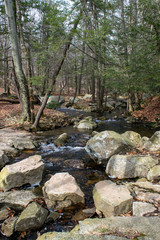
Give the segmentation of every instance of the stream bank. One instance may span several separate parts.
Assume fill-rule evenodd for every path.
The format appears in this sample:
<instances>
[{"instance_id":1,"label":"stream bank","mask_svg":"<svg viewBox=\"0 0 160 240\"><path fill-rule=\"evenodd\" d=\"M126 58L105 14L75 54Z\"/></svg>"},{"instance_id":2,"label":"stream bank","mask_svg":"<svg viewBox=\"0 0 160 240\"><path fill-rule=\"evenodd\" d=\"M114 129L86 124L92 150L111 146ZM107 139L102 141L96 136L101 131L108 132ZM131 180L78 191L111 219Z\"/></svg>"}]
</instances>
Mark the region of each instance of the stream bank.
<instances>
[{"instance_id":1,"label":"stream bank","mask_svg":"<svg viewBox=\"0 0 160 240\"><path fill-rule=\"evenodd\" d=\"M41 185L43 185L53 175L58 172L69 172L73 176L74 176L78 184L81 188L85 195L85 208L89 209L94 207L92 192L95 184L103 180L108 180L108 177L105 173L105 168L97 165L91 160L89 156L86 152L84 148L91 136L92 130L78 130L72 127L73 126L69 126L64 128L56 129L52 131L40 132L36 134L33 138L35 142L39 142L39 146L34 149L27 150L23 150L21 155L13 159L12 162L17 162L35 154L41 155L43 160L44 166L44 171L42 180ZM81 211L77 217L75 214L82 208L72 208L66 211L58 212L59 216L57 220L46 223L39 230L35 231L28 232L24 239L30 240L37 239L37 231L39 235L40 234L50 231L56 231L60 232L65 231L69 231L77 224L79 220L83 220L84 216ZM119 120L111 119L102 121L96 130L98 131L107 130L113 130L117 132L122 133L128 130L132 130L133 125L137 130L139 125L139 131L141 131L142 136L146 136L150 137L154 133L148 129L137 124L130 124L125 122L121 119ZM65 132L70 136L65 146L60 147L56 147L53 142L58 136ZM148 202L153 199L148 192L145 196L139 191L138 197ZM8 238L2 237L2 239L14 239L20 237L21 234L15 233L15 235ZM124 183L129 181L126 181L115 179L111 180L119 184ZM41 187L34 187L34 191L41 195ZM94 217L99 217L94 211L93 213L92 213ZM25 188L26 190L31 187L26 185ZM157 213L157 207L153 215ZM160 193L155 192L156 196ZM155 195L154 196L155 201L157 201ZM73 218L74 214L75 215L74 219ZM138 188L136 191L138 192Z\"/></svg>"}]
</instances>

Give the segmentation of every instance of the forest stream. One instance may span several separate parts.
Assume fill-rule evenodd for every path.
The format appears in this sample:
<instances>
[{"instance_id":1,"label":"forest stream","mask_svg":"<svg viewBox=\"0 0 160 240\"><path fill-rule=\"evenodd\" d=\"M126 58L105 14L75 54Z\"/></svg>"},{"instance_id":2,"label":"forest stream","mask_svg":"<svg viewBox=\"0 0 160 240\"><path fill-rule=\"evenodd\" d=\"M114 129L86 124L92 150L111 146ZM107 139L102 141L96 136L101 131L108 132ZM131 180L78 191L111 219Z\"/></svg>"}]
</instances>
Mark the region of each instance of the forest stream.
<instances>
[{"instance_id":1,"label":"forest stream","mask_svg":"<svg viewBox=\"0 0 160 240\"><path fill-rule=\"evenodd\" d=\"M50 131L41 132L37 132L36 139L39 143L39 147L34 151L24 151L20 156L15 159L15 161L18 161L32 155L37 154L41 155L44 163L45 163L45 169L43 179L41 185L43 185L50 177L50 175L53 175L58 172L69 172L73 176L74 176L78 184L84 193L85 195L85 208L92 208L94 205L92 195L92 191L95 184L100 181L108 178L103 167L95 165L88 155L85 150L85 146L91 135L92 130L79 130L71 126L67 126L69 127L55 129ZM123 119L110 119L103 121L101 121L95 118L96 122L100 123L95 131L99 131L110 130L115 131L119 133L123 133L126 131L132 130L141 134L141 136L145 136L149 137L156 131L152 129L149 129L142 124L134 123L128 123ZM70 208L70 210L66 212L60 212L60 216L58 220L44 225L42 229L37 230L41 234L48 231L69 231L79 222L73 216L81 209ZM64 147L56 147L53 141L55 139L64 132L68 134L69 136L67 143ZM35 240L37 237L37 231L27 234L25 239L30 240ZM84 112L69 110L71 111L67 113L72 117L76 116ZM34 191L41 193L42 186L38 186L40 187L35 187ZM2 240L11 239L15 239L15 236L7 238L1 235L0 238Z\"/></svg>"}]
</instances>

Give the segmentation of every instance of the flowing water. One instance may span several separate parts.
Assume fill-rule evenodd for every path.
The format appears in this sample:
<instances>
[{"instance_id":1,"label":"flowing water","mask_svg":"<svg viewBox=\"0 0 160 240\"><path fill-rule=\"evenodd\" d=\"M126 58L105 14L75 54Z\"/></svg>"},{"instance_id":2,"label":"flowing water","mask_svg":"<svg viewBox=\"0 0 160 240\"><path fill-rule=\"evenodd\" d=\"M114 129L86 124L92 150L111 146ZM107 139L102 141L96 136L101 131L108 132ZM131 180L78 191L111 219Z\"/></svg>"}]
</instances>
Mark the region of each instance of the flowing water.
<instances>
[{"instance_id":1,"label":"flowing water","mask_svg":"<svg viewBox=\"0 0 160 240\"><path fill-rule=\"evenodd\" d=\"M92 191L95 184L96 183L101 180L108 179L107 175L105 173L105 168L95 165L88 155L85 150L85 146L87 142L91 136L92 131L88 130L79 130L72 127L74 126L68 126L68 127L56 129L51 131L41 132L37 133L36 138L40 143L38 149L34 152L25 152L15 160L18 161L27 157L34 154L40 154L42 157L45 164L45 169L42 184L50 178L50 176L58 172L68 172L74 177L81 188L85 195L85 207L88 208L95 206L93 204ZM117 132L122 133L126 131L131 130L135 131L139 133L143 136L147 136L149 137L153 134L155 130L149 129L141 124L131 124L127 123L122 119L113 120L113 119L102 121L95 119L99 125L96 131L112 130ZM42 233L48 231L65 231L70 230L74 227L77 222L72 220L73 215L79 210L72 207L69 211L61 213L59 219L55 222L50 223L45 225L40 231ZM53 142L58 136L64 132L68 133L69 137L67 144L63 147L56 147ZM38 232L32 232L24 239L31 240L35 240ZM81 114L80 110L79 112L71 110L69 113L72 117ZM15 237L6 238L2 236L0 239L15 239ZM41 186L34 189L41 192Z\"/></svg>"}]
</instances>

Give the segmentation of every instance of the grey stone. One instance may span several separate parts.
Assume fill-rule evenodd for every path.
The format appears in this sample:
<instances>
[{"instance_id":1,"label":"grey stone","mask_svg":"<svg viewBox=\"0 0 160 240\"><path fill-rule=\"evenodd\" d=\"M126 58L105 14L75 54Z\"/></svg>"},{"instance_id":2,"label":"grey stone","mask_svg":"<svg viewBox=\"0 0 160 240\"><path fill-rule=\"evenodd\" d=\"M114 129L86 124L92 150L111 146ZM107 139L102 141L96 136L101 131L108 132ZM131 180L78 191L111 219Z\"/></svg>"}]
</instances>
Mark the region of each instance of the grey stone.
<instances>
[{"instance_id":1,"label":"grey stone","mask_svg":"<svg viewBox=\"0 0 160 240\"><path fill-rule=\"evenodd\" d=\"M4 154L4 152L0 150L0 169L6 165L9 161L8 157Z\"/></svg>"},{"instance_id":2,"label":"grey stone","mask_svg":"<svg viewBox=\"0 0 160 240\"><path fill-rule=\"evenodd\" d=\"M0 221L7 219L9 215L9 210L6 208L2 208L0 211Z\"/></svg>"},{"instance_id":3,"label":"grey stone","mask_svg":"<svg viewBox=\"0 0 160 240\"><path fill-rule=\"evenodd\" d=\"M147 150L152 151L156 151L160 150L160 131L156 131L153 135L149 140L150 141L146 141L143 146L143 148L145 148Z\"/></svg>"},{"instance_id":4,"label":"grey stone","mask_svg":"<svg viewBox=\"0 0 160 240\"><path fill-rule=\"evenodd\" d=\"M0 192L0 206L5 206L15 210L23 210L29 202L33 200L33 199L37 197L34 193L28 190L22 190L18 191L14 191L4 192Z\"/></svg>"},{"instance_id":5,"label":"grey stone","mask_svg":"<svg viewBox=\"0 0 160 240\"><path fill-rule=\"evenodd\" d=\"M34 149L36 145L36 144L32 139L32 134L27 132L28 131L20 131L16 130L16 131L12 129L1 129L0 132L0 142L4 144L6 144L6 146L15 148L19 150L30 149ZM4 150L5 151L8 149Z\"/></svg>"},{"instance_id":6,"label":"grey stone","mask_svg":"<svg viewBox=\"0 0 160 240\"><path fill-rule=\"evenodd\" d=\"M159 193L145 192L141 190L135 189L135 193L138 199L142 201L146 201L150 203L158 203L156 204L160 203L160 195Z\"/></svg>"},{"instance_id":7,"label":"grey stone","mask_svg":"<svg viewBox=\"0 0 160 240\"><path fill-rule=\"evenodd\" d=\"M139 235L139 237L144 236L151 240L159 240L160 232L160 217L158 216L156 217L112 217L100 219L87 219L83 221L79 222L79 224L76 228L71 231L74 233L82 234L86 234L90 235L95 234L99 235L103 234L103 235L111 233L113 236L115 232L122 235L120 236L124 236L129 238L130 239L134 237L132 236L135 236L139 239L137 236Z\"/></svg>"},{"instance_id":8,"label":"grey stone","mask_svg":"<svg viewBox=\"0 0 160 240\"><path fill-rule=\"evenodd\" d=\"M125 133L121 134L121 136L127 138L133 143L135 147L139 147L142 146L143 142L140 134L137 133L133 131L126 131Z\"/></svg>"},{"instance_id":9,"label":"grey stone","mask_svg":"<svg viewBox=\"0 0 160 240\"><path fill-rule=\"evenodd\" d=\"M88 141L85 148L87 152L94 161L98 164L106 164L109 158L112 156L121 152L127 151L133 148L133 144L128 140L125 138L124 138L119 134L113 131L104 131L97 134Z\"/></svg>"},{"instance_id":10,"label":"grey stone","mask_svg":"<svg viewBox=\"0 0 160 240\"><path fill-rule=\"evenodd\" d=\"M16 223L15 229L17 230L15 231L19 231L21 232L33 229L37 229L43 225L46 219L48 214L48 210L42 207L42 206L35 202L34 202L30 204L22 211L22 212L19 217Z\"/></svg>"},{"instance_id":11,"label":"grey stone","mask_svg":"<svg viewBox=\"0 0 160 240\"><path fill-rule=\"evenodd\" d=\"M55 221L60 218L60 214L57 212L51 211L53 212L50 212L46 220L47 224L49 222Z\"/></svg>"},{"instance_id":12,"label":"grey stone","mask_svg":"<svg viewBox=\"0 0 160 240\"><path fill-rule=\"evenodd\" d=\"M154 184L150 182L146 181L147 182L140 182L130 183L134 186L138 186L137 187L152 191L153 192L155 192L160 193L160 185L158 184Z\"/></svg>"},{"instance_id":13,"label":"grey stone","mask_svg":"<svg viewBox=\"0 0 160 240\"><path fill-rule=\"evenodd\" d=\"M114 183L109 180L103 180L105 181L101 181L96 184L93 191L93 197L95 205L97 210L102 212L106 218L107 217L114 216L126 213L131 210L132 204L132 196L131 196L129 191L126 186L118 185Z\"/></svg>"},{"instance_id":14,"label":"grey stone","mask_svg":"<svg viewBox=\"0 0 160 240\"><path fill-rule=\"evenodd\" d=\"M29 183L32 185L38 184L41 180L44 167L44 165L41 159L41 156L37 155L33 155L35 156L32 156L19 162L15 163L11 165L8 165L3 168L0 173L0 188L1 188L5 191L15 187L19 187L25 184Z\"/></svg>"},{"instance_id":15,"label":"grey stone","mask_svg":"<svg viewBox=\"0 0 160 240\"><path fill-rule=\"evenodd\" d=\"M160 179L160 165L157 165L152 168L150 170L147 175L147 179L151 181L152 180L156 180Z\"/></svg>"},{"instance_id":16,"label":"grey stone","mask_svg":"<svg viewBox=\"0 0 160 240\"><path fill-rule=\"evenodd\" d=\"M5 143L1 142L0 143L0 151L3 151L4 153L5 154L9 157L13 158L18 154L18 150L12 147Z\"/></svg>"},{"instance_id":17,"label":"grey stone","mask_svg":"<svg viewBox=\"0 0 160 240\"><path fill-rule=\"evenodd\" d=\"M56 209L61 209L69 207L73 205L80 204L84 204L84 195L80 188L77 184L74 177L69 174L70 173L64 172L62 173L58 173L52 176L49 181L47 181L44 185L43 190L43 194L45 198L46 203L48 208L51 209L55 210Z\"/></svg>"},{"instance_id":18,"label":"grey stone","mask_svg":"<svg viewBox=\"0 0 160 240\"><path fill-rule=\"evenodd\" d=\"M111 235L107 236L107 235L100 236L102 235L89 235L77 234L73 234L65 232L61 233L55 232L50 232L46 233L38 237L37 240L126 240L127 238L120 237Z\"/></svg>"},{"instance_id":19,"label":"grey stone","mask_svg":"<svg viewBox=\"0 0 160 240\"><path fill-rule=\"evenodd\" d=\"M54 144L59 147L62 146L64 146L66 143L69 137L70 136L66 133L61 134L55 141L54 139Z\"/></svg>"},{"instance_id":20,"label":"grey stone","mask_svg":"<svg viewBox=\"0 0 160 240\"><path fill-rule=\"evenodd\" d=\"M82 120L77 123L76 123L74 127L78 128L79 129L91 129L91 130L96 128L97 126L97 125L92 119L92 117L86 117L86 118Z\"/></svg>"},{"instance_id":21,"label":"grey stone","mask_svg":"<svg viewBox=\"0 0 160 240\"><path fill-rule=\"evenodd\" d=\"M156 209L152 204L145 202L133 202L133 215L138 216L143 216L145 214L150 213L155 211Z\"/></svg>"},{"instance_id":22,"label":"grey stone","mask_svg":"<svg viewBox=\"0 0 160 240\"><path fill-rule=\"evenodd\" d=\"M7 237L9 237L13 234L15 229L15 225L17 221L17 217L11 217L13 218L9 218L5 220L2 224L1 229L2 233Z\"/></svg>"},{"instance_id":23,"label":"grey stone","mask_svg":"<svg viewBox=\"0 0 160 240\"><path fill-rule=\"evenodd\" d=\"M106 173L111 176L115 178L117 177L120 179L127 178L146 177L148 172L150 169L151 168L158 163L158 159L155 159L150 156L146 155L147 156L135 155L115 155L111 157L107 165L106 169Z\"/></svg>"}]
</instances>

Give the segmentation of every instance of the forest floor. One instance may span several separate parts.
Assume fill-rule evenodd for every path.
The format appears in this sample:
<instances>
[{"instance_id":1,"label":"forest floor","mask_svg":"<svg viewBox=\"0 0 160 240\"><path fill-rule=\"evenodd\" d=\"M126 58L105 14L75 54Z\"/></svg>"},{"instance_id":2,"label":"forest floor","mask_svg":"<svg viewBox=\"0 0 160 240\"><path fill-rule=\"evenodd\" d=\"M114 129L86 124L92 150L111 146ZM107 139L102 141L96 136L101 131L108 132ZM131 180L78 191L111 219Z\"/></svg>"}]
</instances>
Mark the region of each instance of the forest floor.
<instances>
[{"instance_id":1,"label":"forest floor","mask_svg":"<svg viewBox=\"0 0 160 240\"><path fill-rule=\"evenodd\" d=\"M15 128L21 128L24 126L23 125L20 121L21 109L19 104L4 101L3 102L1 98L0 103L0 128L7 127L9 126ZM155 123L156 122L160 122L160 96L155 96L146 101L142 106L141 110L135 111L134 111L132 115L133 117L142 121ZM70 124L70 118L63 113L52 109L45 109L42 117L40 121L40 124L41 128L46 130L48 129L52 129L56 127L62 127ZM35 105L34 109L36 114L40 106L39 105ZM25 126L29 126L30 125L25 122Z\"/></svg>"},{"instance_id":2,"label":"forest floor","mask_svg":"<svg viewBox=\"0 0 160 240\"><path fill-rule=\"evenodd\" d=\"M23 125L20 120L21 114L21 109L20 104L14 104L6 102L0 101L0 128L7 127L11 127L17 129L19 128L23 128ZM41 118L40 123L41 128L46 130L48 129L52 129L56 127L62 127L70 124L70 118L63 113L52 109L45 109ZM35 105L34 109L36 114L40 106L37 105ZM25 122L25 126L28 127L29 127L29 123Z\"/></svg>"},{"instance_id":3,"label":"forest floor","mask_svg":"<svg viewBox=\"0 0 160 240\"><path fill-rule=\"evenodd\" d=\"M134 111L132 115L135 118L137 118L143 121L152 122L159 122L160 124L160 96L155 96L149 99L143 104L141 106L142 109L140 110Z\"/></svg>"}]
</instances>

